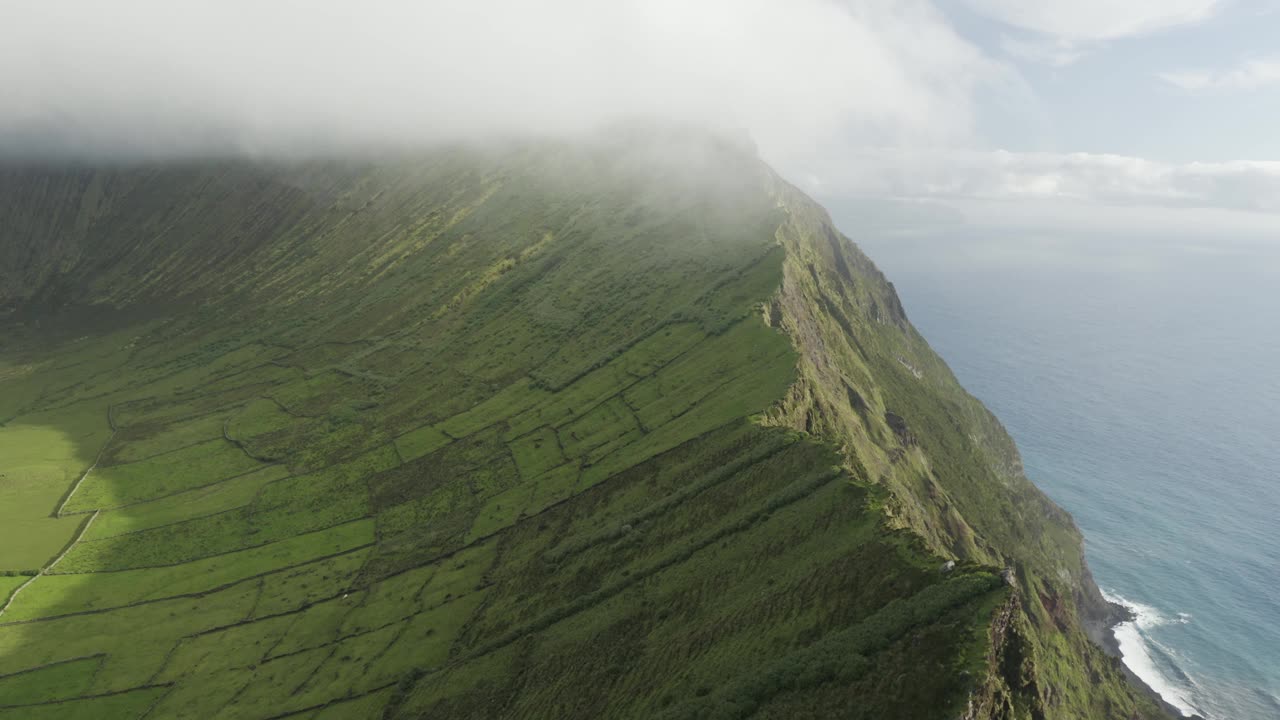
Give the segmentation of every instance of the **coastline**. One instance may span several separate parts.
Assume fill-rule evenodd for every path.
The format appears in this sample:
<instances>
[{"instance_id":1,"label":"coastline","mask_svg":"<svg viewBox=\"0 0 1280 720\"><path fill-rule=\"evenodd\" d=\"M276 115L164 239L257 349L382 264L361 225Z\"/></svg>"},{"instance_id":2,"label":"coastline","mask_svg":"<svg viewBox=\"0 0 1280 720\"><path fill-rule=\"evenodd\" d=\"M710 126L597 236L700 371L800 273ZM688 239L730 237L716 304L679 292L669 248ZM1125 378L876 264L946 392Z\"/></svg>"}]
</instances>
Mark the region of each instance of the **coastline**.
<instances>
[{"instance_id":1,"label":"coastline","mask_svg":"<svg viewBox=\"0 0 1280 720\"><path fill-rule=\"evenodd\" d=\"M1278 256L1243 250L1225 265L1240 277L1231 285L1205 277L1184 249L1134 239L1132 269L1096 272L1093 239L1063 239L1060 250L1076 269L1063 271L1038 257L1004 265L1021 246L1021 235L989 241L990 256L970 252L948 228L906 241L869 239L873 256L899 287L912 320L953 367L961 381L1005 422L1024 456L1027 475L1084 526L1086 555L1102 582L1138 607L1131 623L1098 621L1112 612L1085 587L1076 605L1094 643L1124 663L1114 667L1155 700L1148 687L1163 694L1164 717L1186 717L1168 705L1214 720L1280 719L1280 624L1265 601L1274 595L1274 577L1258 570L1277 546L1274 513L1261 512L1276 501L1264 469L1276 467L1280 446L1264 440L1276 434L1265 403L1255 403L1260 368L1275 366L1280 348L1273 337L1253 332L1255 312L1232 316L1215 329L1184 334L1155 331L1159 318L1192 317L1208 308L1178 289L1199 281L1206 298L1235 297L1259 308L1280 308L1267 286L1246 273L1251 266L1274 270ZM1199 352L1213 353L1212 336L1248 348L1231 378L1202 371ZM1104 366L1078 349L1087 339L1115 361ZM1139 278L1150 280L1151 298L1127 306ZM1117 326L1113 309L1126 306L1134 325ZM1211 529L1214 543L1186 542ZM1084 296L1075 290L1086 281L1097 286ZM1186 393L1169 393L1176 386L1196 388ZM1114 393L1124 391L1127 402L1115 402ZM953 269L967 260L964 274Z\"/></svg>"},{"instance_id":2,"label":"coastline","mask_svg":"<svg viewBox=\"0 0 1280 720\"><path fill-rule=\"evenodd\" d=\"M1203 716L1196 714L1186 714L1176 706L1166 700L1149 684L1140 677L1124 662L1120 644L1115 631L1123 623L1136 621L1136 616L1130 608L1107 599L1106 602L1114 614L1101 625L1087 628L1090 636L1095 638L1095 642L1110 656L1118 660L1123 672L1133 685L1139 688L1162 708L1169 717L1184 720L1207 720Z\"/></svg>"}]
</instances>

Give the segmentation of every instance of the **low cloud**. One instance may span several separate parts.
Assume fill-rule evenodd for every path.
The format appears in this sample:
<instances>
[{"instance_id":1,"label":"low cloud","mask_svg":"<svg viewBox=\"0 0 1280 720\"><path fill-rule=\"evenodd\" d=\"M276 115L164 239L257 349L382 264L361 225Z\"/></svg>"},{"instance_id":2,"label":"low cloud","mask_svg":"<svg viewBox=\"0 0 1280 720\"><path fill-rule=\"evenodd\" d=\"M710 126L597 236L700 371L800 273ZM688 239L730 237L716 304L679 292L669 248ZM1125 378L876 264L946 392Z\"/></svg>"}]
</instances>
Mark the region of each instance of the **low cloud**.
<instances>
[{"instance_id":1,"label":"low cloud","mask_svg":"<svg viewBox=\"0 0 1280 720\"><path fill-rule=\"evenodd\" d=\"M1212 18L1227 3L1223 0L1126 0L1119 2L1108 0L1078 0L1071 2L1056 0L964 0L975 11L999 22L1018 32L1004 34L1001 44L1005 52L1016 59L1060 67L1071 64L1108 42L1202 22Z\"/></svg>"},{"instance_id":2,"label":"low cloud","mask_svg":"<svg viewBox=\"0 0 1280 720\"><path fill-rule=\"evenodd\" d=\"M215 154L294 154L517 135L570 133L637 118L715 127L751 135L764 158L816 195L948 200L1085 202L1112 206L1203 207L1280 213L1280 164L1259 162L1170 164L1114 155L982 151L975 128L978 98L1015 98L1026 91L1018 75L960 36L929 0L621 0L604 4L595 0L441 0L309 1L185 0L47 0L8 7L0 34L0 158L163 158ZM1073 5L970 0L1011 24L1053 38L1060 62L1073 60L1073 42L1094 42L1206 17L1218 8L1211 0L1144 1L1107 12L1098 0ZM1213 76L1202 85L1244 86L1266 76L1258 67Z\"/></svg>"},{"instance_id":3,"label":"low cloud","mask_svg":"<svg viewBox=\"0 0 1280 720\"><path fill-rule=\"evenodd\" d=\"M1074 42L1112 40L1205 21L1216 14L1226 3L1222 0L1126 0L1122 3L1111 0L1078 0L1071 2L1056 0L966 0L967 4L979 12L1009 25L1051 37Z\"/></svg>"},{"instance_id":4,"label":"low cloud","mask_svg":"<svg viewBox=\"0 0 1280 720\"><path fill-rule=\"evenodd\" d=\"M1100 205L1181 208L1219 208L1280 214L1280 161L1166 163L1119 155L1079 153L1017 153L1002 151L950 150L922 152L884 149L860 151L851 171L840 178L831 178L821 192L950 200L1054 200Z\"/></svg>"},{"instance_id":5,"label":"low cloud","mask_svg":"<svg viewBox=\"0 0 1280 720\"><path fill-rule=\"evenodd\" d=\"M306 152L350 146L411 144L500 135L574 132L618 120L645 118L713 126L750 133L766 158L792 173L822 175L841 164L828 149L836 146L965 144L972 135L974 89L1003 71L957 34L927 0L788 0L624 0L606 3L593 0L442 0L308 1L180 0L43 0L7 8L0 37L0 155L164 156L235 152Z\"/></svg>"},{"instance_id":6,"label":"low cloud","mask_svg":"<svg viewBox=\"0 0 1280 720\"><path fill-rule=\"evenodd\" d=\"M1159 74L1158 77L1168 83L1187 91L1249 91L1280 84L1280 57L1271 57L1248 60L1234 67L1222 70L1186 70Z\"/></svg>"}]
</instances>

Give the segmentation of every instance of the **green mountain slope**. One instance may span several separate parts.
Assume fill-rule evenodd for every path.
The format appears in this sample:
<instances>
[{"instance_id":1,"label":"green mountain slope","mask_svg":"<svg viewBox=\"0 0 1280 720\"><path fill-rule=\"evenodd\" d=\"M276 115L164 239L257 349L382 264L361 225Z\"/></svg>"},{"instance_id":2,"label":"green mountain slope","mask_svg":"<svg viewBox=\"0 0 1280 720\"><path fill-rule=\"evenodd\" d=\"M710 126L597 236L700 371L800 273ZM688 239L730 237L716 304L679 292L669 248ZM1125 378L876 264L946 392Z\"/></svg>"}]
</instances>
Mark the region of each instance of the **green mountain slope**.
<instances>
[{"instance_id":1,"label":"green mountain slope","mask_svg":"<svg viewBox=\"0 0 1280 720\"><path fill-rule=\"evenodd\" d=\"M205 162L160 167L12 168L0 172L0 498L0 598L0 718L498 718L888 718L1158 717L1159 712L1090 641L1112 614L1090 581L1072 521L1023 478L1015 448L996 420L963 390L906 319L891 286L816 206L741 148L694 135L637 133L580 146L541 143L361 161Z\"/></svg>"}]
</instances>

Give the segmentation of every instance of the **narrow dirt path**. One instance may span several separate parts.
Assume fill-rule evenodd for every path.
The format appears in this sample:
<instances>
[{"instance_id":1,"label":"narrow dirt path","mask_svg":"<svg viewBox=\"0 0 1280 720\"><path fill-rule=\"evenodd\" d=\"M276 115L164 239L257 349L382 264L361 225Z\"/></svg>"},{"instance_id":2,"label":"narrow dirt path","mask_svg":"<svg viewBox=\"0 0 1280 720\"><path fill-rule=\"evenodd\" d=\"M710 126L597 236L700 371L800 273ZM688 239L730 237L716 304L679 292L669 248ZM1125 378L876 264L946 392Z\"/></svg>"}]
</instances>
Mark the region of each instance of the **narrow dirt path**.
<instances>
[{"instance_id":1,"label":"narrow dirt path","mask_svg":"<svg viewBox=\"0 0 1280 720\"><path fill-rule=\"evenodd\" d=\"M107 415L111 433L96 455L93 462L79 478L65 497L53 515L58 518L63 517L66 506L73 497L84 481L96 468L106 450L110 445L117 433L117 429L114 422L112 413L113 408L109 407Z\"/></svg>"},{"instance_id":2,"label":"narrow dirt path","mask_svg":"<svg viewBox=\"0 0 1280 720\"><path fill-rule=\"evenodd\" d=\"M79 531L56 558L42 568L25 582L13 591L8 600L0 610L0 624L3 624L3 618L4 614L18 597L20 593L40 577L46 574L63 559L80 540L100 514L100 510L95 510L88 520L82 524Z\"/></svg>"},{"instance_id":3,"label":"narrow dirt path","mask_svg":"<svg viewBox=\"0 0 1280 720\"><path fill-rule=\"evenodd\" d=\"M13 591L0 610L0 623L5 613L24 590L40 577L44 575L60 562L82 538L100 514L100 510L94 510L89 518L80 527L77 533L63 549L61 553ZM113 406L109 406L107 412L108 423L111 429L110 435L99 450L92 463L79 478L66 495L55 512L53 517L62 518L67 504L83 482L96 467L117 433L117 429L113 416Z\"/></svg>"}]
</instances>

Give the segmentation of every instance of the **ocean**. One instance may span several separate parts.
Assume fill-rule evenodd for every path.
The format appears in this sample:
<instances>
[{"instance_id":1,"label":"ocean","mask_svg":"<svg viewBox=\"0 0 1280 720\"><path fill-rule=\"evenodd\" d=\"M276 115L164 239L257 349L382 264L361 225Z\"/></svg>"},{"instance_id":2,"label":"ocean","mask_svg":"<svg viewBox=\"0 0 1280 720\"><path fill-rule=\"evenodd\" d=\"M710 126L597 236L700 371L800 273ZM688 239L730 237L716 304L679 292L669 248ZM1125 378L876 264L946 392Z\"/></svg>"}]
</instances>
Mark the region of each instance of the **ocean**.
<instances>
[{"instance_id":1,"label":"ocean","mask_svg":"<svg viewBox=\"0 0 1280 720\"><path fill-rule=\"evenodd\" d=\"M1280 237L1273 242L1021 236L1008 232L990 234L962 229L856 240L897 286L909 316L969 390L995 412L1018 442L1029 478L1074 515L1086 538L1087 559L1104 594L1134 610L1137 619L1116 631L1127 665L1173 705L1213 720L1275 720L1280 717Z\"/></svg>"}]
</instances>

